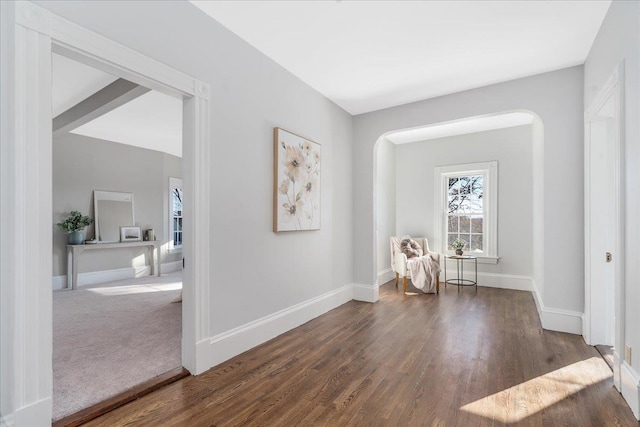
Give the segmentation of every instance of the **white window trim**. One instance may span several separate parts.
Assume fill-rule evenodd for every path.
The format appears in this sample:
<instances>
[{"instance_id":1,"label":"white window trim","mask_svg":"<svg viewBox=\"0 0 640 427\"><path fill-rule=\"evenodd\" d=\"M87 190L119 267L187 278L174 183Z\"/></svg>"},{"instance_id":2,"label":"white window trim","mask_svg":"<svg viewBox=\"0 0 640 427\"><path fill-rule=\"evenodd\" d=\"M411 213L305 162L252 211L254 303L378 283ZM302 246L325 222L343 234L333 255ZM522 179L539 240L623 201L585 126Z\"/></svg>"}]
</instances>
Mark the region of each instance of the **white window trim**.
<instances>
[{"instance_id":1,"label":"white window trim","mask_svg":"<svg viewBox=\"0 0 640 427\"><path fill-rule=\"evenodd\" d=\"M497 203L498 161L488 162L456 165L436 167L434 171L434 205L435 209L434 222L434 246L438 252L447 255L453 255L455 251L450 251L446 249L447 235L445 227L447 214L446 210L448 193L444 189L448 187L448 178L452 176L484 175L484 193L483 197L484 219L484 238L485 252L477 258L479 263L497 264L498 260L497 235Z\"/></svg>"},{"instance_id":2,"label":"white window trim","mask_svg":"<svg viewBox=\"0 0 640 427\"><path fill-rule=\"evenodd\" d=\"M169 232L168 237L168 253L181 253L184 244L177 247L174 246L173 233L174 235L173 220L173 190L176 188L182 188L182 179L173 177L169 177L168 204L168 214L169 224L168 228ZM183 207L184 209L184 202Z\"/></svg>"}]
</instances>

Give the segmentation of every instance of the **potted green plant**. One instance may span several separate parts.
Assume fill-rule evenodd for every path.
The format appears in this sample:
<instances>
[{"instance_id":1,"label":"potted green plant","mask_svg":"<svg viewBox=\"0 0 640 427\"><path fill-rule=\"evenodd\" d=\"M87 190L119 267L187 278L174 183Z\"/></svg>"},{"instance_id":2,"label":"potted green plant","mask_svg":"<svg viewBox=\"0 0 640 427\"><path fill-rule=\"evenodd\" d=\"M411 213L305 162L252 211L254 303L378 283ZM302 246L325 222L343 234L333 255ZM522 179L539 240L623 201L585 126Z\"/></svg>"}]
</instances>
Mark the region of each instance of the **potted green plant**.
<instances>
[{"instance_id":1,"label":"potted green plant","mask_svg":"<svg viewBox=\"0 0 640 427\"><path fill-rule=\"evenodd\" d=\"M72 245L82 244L84 241L84 235L83 230L94 222L93 219L87 216L83 216L81 212L77 211L72 211L68 217L62 222L56 224L62 229L69 233L68 236L68 243Z\"/></svg>"},{"instance_id":2,"label":"potted green plant","mask_svg":"<svg viewBox=\"0 0 640 427\"><path fill-rule=\"evenodd\" d=\"M466 244L466 241L462 239L458 238L451 245L455 250L456 255L461 256L463 255L463 250Z\"/></svg>"}]
</instances>

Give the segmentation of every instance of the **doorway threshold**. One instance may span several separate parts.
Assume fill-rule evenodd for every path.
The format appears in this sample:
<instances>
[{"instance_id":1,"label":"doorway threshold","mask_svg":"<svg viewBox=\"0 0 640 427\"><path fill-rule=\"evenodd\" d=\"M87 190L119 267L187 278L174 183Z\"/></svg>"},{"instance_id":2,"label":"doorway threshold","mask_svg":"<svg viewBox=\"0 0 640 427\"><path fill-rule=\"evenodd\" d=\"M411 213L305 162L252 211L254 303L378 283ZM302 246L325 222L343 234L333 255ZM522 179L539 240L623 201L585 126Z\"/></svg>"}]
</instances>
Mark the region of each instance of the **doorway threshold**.
<instances>
[{"instance_id":1,"label":"doorway threshold","mask_svg":"<svg viewBox=\"0 0 640 427\"><path fill-rule=\"evenodd\" d=\"M103 401L53 422L52 427L73 427L78 426L103 415L113 410L161 388L191 375L187 369L181 367L172 370L142 383L128 390Z\"/></svg>"}]
</instances>

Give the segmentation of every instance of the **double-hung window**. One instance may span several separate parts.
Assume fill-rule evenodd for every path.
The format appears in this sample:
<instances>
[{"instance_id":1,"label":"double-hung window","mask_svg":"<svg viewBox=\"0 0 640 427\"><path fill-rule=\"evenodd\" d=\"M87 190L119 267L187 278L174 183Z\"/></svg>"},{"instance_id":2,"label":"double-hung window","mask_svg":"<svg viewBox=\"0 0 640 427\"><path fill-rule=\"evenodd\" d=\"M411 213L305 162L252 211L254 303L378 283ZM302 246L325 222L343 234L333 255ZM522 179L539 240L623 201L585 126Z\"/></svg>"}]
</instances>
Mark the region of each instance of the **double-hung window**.
<instances>
[{"instance_id":1,"label":"double-hung window","mask_svg":"<svg viewBox=\"0 0 640 427\"><path fill-rule=\"evenodd\" d=\"M182 246L183 226L183 196L182 183L181 179L171 177L169 180L169 250L181 250Z\"/></svg>"},{"instance_id":2,"label":"double-hung window","mask_svg":"<svg viewBox=\"0 0 640 427\"><path fill-rule=\"evenodd\" d=\"M435 215L436 245L440 247L441 253L452 254L456 251L452 246L454 241L461 240L465 242L464 252L469 255L473 255L487 262L497 263L497 162L491 162L439 167L435 168L435 206L437 210Z\"/></svg>"}]
</instances>

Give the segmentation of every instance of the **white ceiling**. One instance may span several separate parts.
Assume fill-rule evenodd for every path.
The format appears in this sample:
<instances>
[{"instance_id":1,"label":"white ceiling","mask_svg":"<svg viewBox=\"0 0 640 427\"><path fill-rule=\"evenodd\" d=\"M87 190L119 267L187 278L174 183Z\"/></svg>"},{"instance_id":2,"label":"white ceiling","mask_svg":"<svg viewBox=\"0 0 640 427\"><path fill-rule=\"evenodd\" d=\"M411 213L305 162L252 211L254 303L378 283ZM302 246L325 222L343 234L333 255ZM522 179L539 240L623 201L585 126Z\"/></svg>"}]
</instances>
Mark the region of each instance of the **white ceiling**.
<instances>
[{"instance_id":1,"label":"white ceiling","mask_svg":"<svg viewBox=\"0 0 640 427\"><path fill-rule=\"evenodd\" d=\"M71 131L72 133L168 153L180 157L182 153L182 101L156 91L151 91ZM115 81L117 77L57 54L52 54L52 112L55 117Z\"/></svg>"},{"instance_id":2,"label":"white ceiling","mask_svg":"<svg viewBox=\"0 0 640 427\"><path fill-rule=\"evenodd\" d=\"M175 156L182 157L182 101L156 91L150 91L145 94L75 129L71 133L77 134L164 152Z\"/></svg>"},{"instance_id":3,"label":"white ceiling","mask_svg":"<svg viewBox=\"0 0 640 427\"><path fill-rule=\"evenodd\" d=\"M52 54L52 115L55 117L77 104L96 92L102 89L117 79L117 77L57 54Z\"/></svg>"},{"instance_id":4,"label":"white ceiling","mask_svg":"<svg viewBox=\"0 0 640 427\"><path fill-rule=\"evenodd\" d=\"M353 115L583 63L609 6L610 1L353 1L191 1L197 6L281 65ZM78 134L165 152L181 157L182 101L160 93L152 91L74 130ZM53 53L52 106L54 117L113 82L116 77ZM404 131L387 136L393 143L405 143L517 125L522 117L510 115L504 117L483 118L464 124L460 122Z\"/></svg>"},{"instance_id":5,"label":"white ceiling","mask_svg":"<svg viewBox=\"0 0 640 427\"><path fill-rule=\"evenodd\" d=\"M307 1L191 1L195 5L308 84L354 115L415 101L563 68L583 63L608 9L611 1L561 1Z\"/></svg>"}]
</instances>

